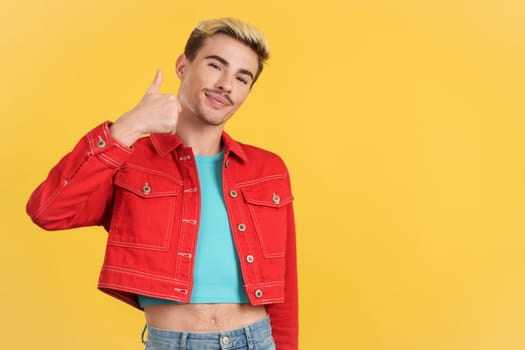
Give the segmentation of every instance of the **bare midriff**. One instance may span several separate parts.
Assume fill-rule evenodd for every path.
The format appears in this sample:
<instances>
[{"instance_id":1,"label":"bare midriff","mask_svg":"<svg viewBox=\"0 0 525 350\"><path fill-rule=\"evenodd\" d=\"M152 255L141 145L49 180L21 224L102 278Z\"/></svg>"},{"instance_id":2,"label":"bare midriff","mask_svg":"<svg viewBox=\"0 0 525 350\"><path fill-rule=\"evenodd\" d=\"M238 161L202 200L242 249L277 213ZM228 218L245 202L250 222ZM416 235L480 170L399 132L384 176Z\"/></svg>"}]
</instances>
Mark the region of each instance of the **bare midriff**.
<instances>
[{"instance_id":1,"label":"bare midriff","mask_svg":"<svg viewBox=\"0 0 525 350\"><path fill-rule=\"evenodd\" d=\"M237 329L260 320L266 316L266 312L264 306L253 306L249 304L160 304L149 306L144 309L146 321L150 326L161 329L186 332L216 332Z\"/></svg>"}]
</instances>

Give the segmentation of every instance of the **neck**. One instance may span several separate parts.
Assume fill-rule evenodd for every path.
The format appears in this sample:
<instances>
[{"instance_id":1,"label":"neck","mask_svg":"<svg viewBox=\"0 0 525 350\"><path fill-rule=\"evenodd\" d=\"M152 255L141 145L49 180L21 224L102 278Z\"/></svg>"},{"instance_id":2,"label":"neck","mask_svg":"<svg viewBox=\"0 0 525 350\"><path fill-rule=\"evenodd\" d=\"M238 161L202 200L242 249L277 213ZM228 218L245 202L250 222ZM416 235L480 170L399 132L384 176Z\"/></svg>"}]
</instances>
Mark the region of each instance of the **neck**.
<instances>
[{"instance_id":1,"label":"neck","mask_svg":"<svg viewBox=\"0 0 525 350\"><path fill-rule=\"evenodd\" d=\"M181 112L177 125L177 135L183 142L185 146L192 148L195 155L209 156L218 154L221 150L221 139L224 127L224 125L214 126L216 125L209 125L199 122L195 122L195 118L184 117Z\"/></svg>"}]
</instances>

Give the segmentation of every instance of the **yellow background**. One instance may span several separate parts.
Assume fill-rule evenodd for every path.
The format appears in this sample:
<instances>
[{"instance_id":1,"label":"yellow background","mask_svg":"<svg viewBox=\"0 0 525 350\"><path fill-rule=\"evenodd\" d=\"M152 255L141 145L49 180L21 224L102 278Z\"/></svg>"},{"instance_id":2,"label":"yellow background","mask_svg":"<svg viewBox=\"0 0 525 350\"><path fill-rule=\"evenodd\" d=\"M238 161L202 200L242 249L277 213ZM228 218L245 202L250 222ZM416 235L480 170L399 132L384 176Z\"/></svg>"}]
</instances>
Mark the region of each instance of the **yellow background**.
<instances>
[{"instance_id":1,"label":"yellow background","mask_svg":"<svg viewBox=\"0 0 525 350\"><path fill-rule=\"evenodd\" d=\"M1 122L0 221L0 290L2 349L141 349L139 334L144 323L141 313L95 290L106 234L99 228L47 233L34 226L25 214L25 201L53 164L89 129L106 119L113 120L139 102L158 67L166 73L164 92L176 92L178 82L172 68L191 29L200 19L221 16L238 16L262 28L270 42L274 55L250 97L226 129L238 139L273 150L284 157L293 176L298 233L302 349L419 350L525 350L525 190L524 179L525 3L521 0L425 0L213 1L88 1L30 0L4 3L0 11Z\"/></svg>"}]
</instances>

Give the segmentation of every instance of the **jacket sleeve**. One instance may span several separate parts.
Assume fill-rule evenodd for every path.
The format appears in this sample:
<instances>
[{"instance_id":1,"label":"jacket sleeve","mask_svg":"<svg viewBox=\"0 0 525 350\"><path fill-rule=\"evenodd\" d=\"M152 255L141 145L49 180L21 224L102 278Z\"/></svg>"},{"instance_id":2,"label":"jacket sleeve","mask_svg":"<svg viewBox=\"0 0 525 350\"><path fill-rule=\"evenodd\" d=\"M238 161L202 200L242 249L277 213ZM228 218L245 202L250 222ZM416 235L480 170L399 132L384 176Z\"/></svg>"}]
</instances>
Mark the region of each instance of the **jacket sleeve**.
<instances>
[{"instance_id":1,"label":"jacket sleeve","mask_svg":"<svg viewBox=\"0 0 525 350\"><path fill-rule=\"evenodd\" d=\"M293 207L292 203L289 204L287 224L288 228L287 237L285 275L285 301L281 303L270 304L265 307L269 315L272 328L272 332L276 346L276 350L298 350L298 286L297 273L296 250L296 242L295 225Z\"/></svg>"},{"instance_id":2,"label":"jacket sleeve","mask_svg":"<svg viewBox=\"0 0 525 350\"><path fill-rule=\"evenodd\" d=\"M114 173L131 154L133 150L113 139L109 131L109 122L105 122L87 133L78 143L72 151L65 156L51 169L46 180L35 189L27 203L26 210L31 219L38 225L47 230L57 230L85 226L109 224L109 210L112 200Z\"/></svg>"}]
</instances>

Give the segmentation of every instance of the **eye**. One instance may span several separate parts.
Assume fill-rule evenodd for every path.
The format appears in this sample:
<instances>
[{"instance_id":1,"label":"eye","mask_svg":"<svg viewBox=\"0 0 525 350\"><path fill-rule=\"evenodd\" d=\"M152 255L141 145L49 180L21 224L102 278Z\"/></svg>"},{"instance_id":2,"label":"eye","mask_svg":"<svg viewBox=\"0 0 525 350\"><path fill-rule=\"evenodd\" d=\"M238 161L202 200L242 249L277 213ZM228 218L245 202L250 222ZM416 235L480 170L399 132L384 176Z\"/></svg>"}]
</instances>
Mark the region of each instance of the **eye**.
<instances>
[{"instance_id":1,"label":"eye","mask_svg":"<svg viewBox=\"0 0 525 350\"><path fill-rule=\"evenodd\" d=\"M248 82L245 78L241 77L237 77L237 80L241 82L242 84L247 85L248 83Z\"/></svg>"},{"instance_id":2,"label":"eye","mask_svg":"<svg viewBox=\"0 0 525 350\"><path fill-rule=\"evenodd\" d=\"M211 62L213 63L209 63L209 66L216 70L220 70L221 68L218 64Z\"/></svg>"}]
</instances>

